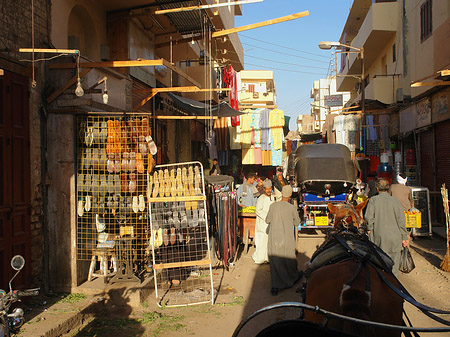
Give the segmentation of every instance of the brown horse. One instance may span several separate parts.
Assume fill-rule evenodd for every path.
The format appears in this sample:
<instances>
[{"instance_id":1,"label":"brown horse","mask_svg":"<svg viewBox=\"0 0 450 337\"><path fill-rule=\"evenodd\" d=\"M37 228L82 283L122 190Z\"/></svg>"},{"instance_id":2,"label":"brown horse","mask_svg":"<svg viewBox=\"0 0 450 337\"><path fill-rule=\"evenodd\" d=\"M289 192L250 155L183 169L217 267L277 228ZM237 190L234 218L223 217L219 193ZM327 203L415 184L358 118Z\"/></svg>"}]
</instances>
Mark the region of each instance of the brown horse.
<instances>
[{"instance_id":1,"label":"brown horse","mask_svg":"<svg viewBox=\"0 0 450 337\"><path fill-rule=\"evenodd\" d=\"M367 243L359 232L364 221L362 211L367 201L355 207L348 204L328 205L330 211L334 216L334 234L321 245L313 256L309 264L310 274L307 279L305 298L305 303L323 309L351 317L377 322L398 325L402 325L403 300L381 280L375 269L378 268L393 284L398 285L397 280L387 273L376 263L377 259L368 247ZM333 329L358 336L400 336L400 331L376 328L370 327L347 321L333 319L328 322L327 326ZM305 313L305 320L321 324L324 320L324 316L309 311ZM385 261L390 261L380 249L379 254L384 257ZM349 248L356 248L349 254ZM354 253L357 249L360 253Z\"/></svg>"}]
</instances>

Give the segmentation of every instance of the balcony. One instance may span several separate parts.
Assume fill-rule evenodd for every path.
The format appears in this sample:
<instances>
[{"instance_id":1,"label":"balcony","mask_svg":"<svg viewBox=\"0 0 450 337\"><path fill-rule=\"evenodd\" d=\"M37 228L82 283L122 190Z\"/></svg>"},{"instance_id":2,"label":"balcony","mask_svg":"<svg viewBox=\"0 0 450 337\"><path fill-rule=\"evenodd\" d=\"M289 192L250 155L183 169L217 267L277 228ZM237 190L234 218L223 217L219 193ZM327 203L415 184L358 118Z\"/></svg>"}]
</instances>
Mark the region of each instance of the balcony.
<instances>
[{"instance_id":1,"label":"balcony","mask_svg":"<svg viewBox=\"0 0 450 337\"><path fill-rule=\"evenodd\" d=\"M364 57L365 69L369 68L379 55L379 50L384 49L386 42L395 36L397 30L398 22L400 18L399 13L399 7L397 2L389 2L385 3L373 3L362 24L357 35L349 44L358 48L364 46ZM339 75L350 75L361 76L361 61L358 53L349 53L345 55L343 68ZM354 90L358 79L353 77L343 77L338 75L337 82L338 91L347 91Z\"/></svg>"},{"instance_id":2,"label":"balcony","mask_svg":"<svg viewBox=\"0 0 450 337\"><path fill-rule=\"evenodd\" d=\"M370 82L365 89L365 98L368 99L377 100L381 102L386 104L390 104L394 103L396 99L395 94L399 84L398 77L388 76L378 76L371 79Z\"/></svg>"}]
</instances>

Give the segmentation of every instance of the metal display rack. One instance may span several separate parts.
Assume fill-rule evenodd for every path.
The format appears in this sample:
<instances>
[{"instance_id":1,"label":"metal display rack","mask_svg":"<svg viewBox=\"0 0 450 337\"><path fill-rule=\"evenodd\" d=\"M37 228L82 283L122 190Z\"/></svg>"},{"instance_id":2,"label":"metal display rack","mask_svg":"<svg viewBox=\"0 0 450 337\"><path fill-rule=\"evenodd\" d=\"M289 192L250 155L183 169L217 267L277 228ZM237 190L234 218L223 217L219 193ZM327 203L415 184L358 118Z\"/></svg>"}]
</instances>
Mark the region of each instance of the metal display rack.
<instances>
[{"instance_id":1,"label":"metal display rack","mask_svg":"<svg viewBox=\"0 0 450 337\"><path fill-rule=\"evenodd\" d=\"M147 175L150 224L151 229L149 243L152 248L155 289L155 294L158 305L172 307L214 302L214 295L208 226L208 222L204 181L203 168L201 162L188 162L168 165L158 165L152 173Z\"/></svg>"},{"instance_id":2,"label":"metal display rack","mask_svg":"<svg viewBox=\"0 0 450 337\"><path fill-rule=\"evenodd\" d=\"M140 281L136 276L145 271L150 261L150 251L147 246L149 234L149 220L147 208L147 172L151 171L153 159L151 152L156 146L151 137L150 120L148 115L105 115L81 115L77 117L77 169L76 182L77 190L76 251L78 260L87 261L91 260L89 279L94 276L98 257L105 280L111 276L113 281ZM112 261L118 261L114 267Z\"/></svg>"}]
</instances>

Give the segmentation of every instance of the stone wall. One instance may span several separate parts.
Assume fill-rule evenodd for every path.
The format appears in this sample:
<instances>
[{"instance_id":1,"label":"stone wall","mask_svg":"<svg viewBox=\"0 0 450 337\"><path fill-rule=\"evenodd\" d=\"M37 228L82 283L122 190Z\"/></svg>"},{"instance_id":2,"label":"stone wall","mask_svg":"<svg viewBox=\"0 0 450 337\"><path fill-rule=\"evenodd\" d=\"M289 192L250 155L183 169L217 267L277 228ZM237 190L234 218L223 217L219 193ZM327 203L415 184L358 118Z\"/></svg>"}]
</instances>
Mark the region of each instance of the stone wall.
<instances>
[{"instance_id":1,"label":"stone wall","mask_svg":"<svg viewBox=\"0 0 450 337\"><path fill-rule=\"evenodd\" d=\"M44 281L44 224L42 170L41 121L42 92L45 84L44 62L35 62L34 73L35 85L32 85L33 72L30 62L19 61L24 59L31 60L31 54L18 53L17 48L32 48L32 31L34 31L34 48L49 48L50 11L51 7L51 0L1 0L0 5L0 20L1 24L0 35L0 68L26 76L30 78L30 162L31 186L30 190L31 198L31 222L30 226L31 248L31 261L27 260L27 264L31 271L31 278L30 282L32 286L41 286ZM42 58L42 54L36 54L36 58ZM32 16L34 20L34 29L32 29Z\"/></svg>"}]
</instances>

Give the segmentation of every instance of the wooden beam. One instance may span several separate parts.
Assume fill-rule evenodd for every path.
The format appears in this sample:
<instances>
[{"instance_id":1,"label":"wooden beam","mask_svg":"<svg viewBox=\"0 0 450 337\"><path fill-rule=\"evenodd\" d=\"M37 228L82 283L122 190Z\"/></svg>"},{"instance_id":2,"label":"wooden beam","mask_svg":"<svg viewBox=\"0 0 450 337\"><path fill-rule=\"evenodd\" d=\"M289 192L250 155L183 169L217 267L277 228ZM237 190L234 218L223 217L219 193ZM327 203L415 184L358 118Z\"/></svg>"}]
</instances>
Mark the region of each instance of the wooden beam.
<instances>
[{"instance_id":1,"label":"wooden beam","mask_svg":"<svg viewBox=\"0 0 450 337\"><path fill-rule=\"evenodd\" d=\"M145 89L133 90L133 92L138 93L155 92L153 91L162 92L196 92L194 93L200 92L221 91L230 91L233 89L229 88L221 88L203 89L193 86L189 86L187 87L178 87L158 88L153 88Z\"/></svg>"},{"instance_id":2,"label":"wooden beam","mask_svg":"<svg viewBox=\"0 0 450 337\"><path fill-rule=\"evenodd\" d=\"M73 49L52 49L34 48L19 48L18 50L19 52L28 53L33 53L31 52L39 53L37 52L44 53L53 53L72 54L78 54L80 53L79 50Z\"/></svg>"},{"instance_id":3,"label":"wooden beam","mask_svg":"<svg viewBox=\"0 0 450 337\"><path fill-rule=\"evenodd\" d=\"M145 98L138 104L133 108L133 111L135 111L142 107L144 105L152 98L157 94L157 92L153 92Z\"/></svg>"},{"instance_id":4,"label":"wooden beam","mask_svg":"<svg viewBox=\"0 0 450 337\"><path fill-rule=\"evenodd\" d=\"M187 38L183 38L175 40L158 43L155 44L155 48L160 48L170 46L170 45L172 41L172 45L176 45L185 43L189 43L189 42L202 40L204 38L200 35L198 36L196 36Z\"/></svg>"},{"instance_id":5,"label":"wooden beam","mask_svg":"<svg viewBox=\"0 0 450 337\"><path fill-rule=\"evenodd\" d=\"M212 38L219 37L243 31L249 30L266 26L279 23L296 19L307 16L309 15L309 11L304 11L298 13L286 16L257 23L239 27L237 27L216 32L212 33Z\"/></svg>"},{"instance_id":6,"label":"wooden beam","mask_svg":"<svg viewBox=\"0 0 450 337\"><path fill-rule=\"evenodd\" d=\"M211 260L207 259L203 260L187 261L178 262L155 264L153 265L153 269L157 270L160 269L172 268L181 267L191 267L196 266L207 265L211 264Z\"/></svg>"},{"instance_id":7,"label":"wooden beam","mask_svg":"<svg viewBox=\"0 0 450 337\"><path fill-rule=\"evenodd\" d=\"M191 77L180 69L173 65L169 62L161 58L162 59L156 60L145 60L141 59L137 60L117 61L95 62L84 62L79 64L80 68L108 68L129 67L152 66L163 65L179 74L179 75L187 80L191 83L200 88L201 88L201 84L196 81ZM72 69L77 67L76 63L55 63L49 65L49 69Z\"/></svg>"},{"instance_id":8,"label":"wooden beam","mask_svg":"<svg viewBox=\"0 0 450 337\"><path fill-rule=\"evenodd\" d=\"M436 81L434 82L416 82L411 84L411 87L415 87L430 86L435 86L450 85L450 81Z\"/></svg>"},{"instance_id":9,"label":"wooden beam","mask_svg":"<svg viewBox=\"0 0 450 337\"><path fill-rule=\"evenodd\" d=\"M197 10L214 8L226 6L237 5L254 3L259 2L263 2L263 0L243 0L241 1L229 2L206 5L194 6L189 6L176 8L161 10L157 10L153 13L156 14L164 14L176 12L180 12Z\"/></svg>"},{"instance_id":10,"label":"wooden beam","mask_svg":"<svg viewBox=\"0 0 450 337\"><path fill-rule=\"evenodd\" d=\"M0 69L0 76L3 76L4 74L4 70L2 69Z\"/></svg>"},{"instance_id":11,"label":"wooden beam","mask_svg":"<svg viewBox=\"0 0 450 337\"><path fill-rule=\"evenodd\" d=\"M441 70L440 72L440 76L449 76L450 74L450 69L444 69L446 70Z\"/></svg>"},{"instance_id":12,"label":"wooden beam","mask_svg":"<svg viewBox=\"0 0 450 337\"><path fill-rule=\"evenodd\" d=\"M58 97L67 89L76 83L78 78L79 77L75 76L73 77L61 87L52 93L47 99L47 103L51 103L52 102ZM88 73L93 69L83 69L79 75L81 79L83 77Z\"/></svg>"},{"instance_id":13,"label":"wooden beam","mask_svg":"<svg viewBox=\"0 0 450 337\"><path fill-rule=\"evenodd\" d=\"M140 59L138 60L116 61L94 62L84 62L80 63L80 68L112 68L127 67L148 66L152 66L163 65L164 59L152 60L148 60ZM49 65L49 69L72 69L77 67L76 63L74 62L72 63L54 63Z\"/></svg>"}]
</instances>

